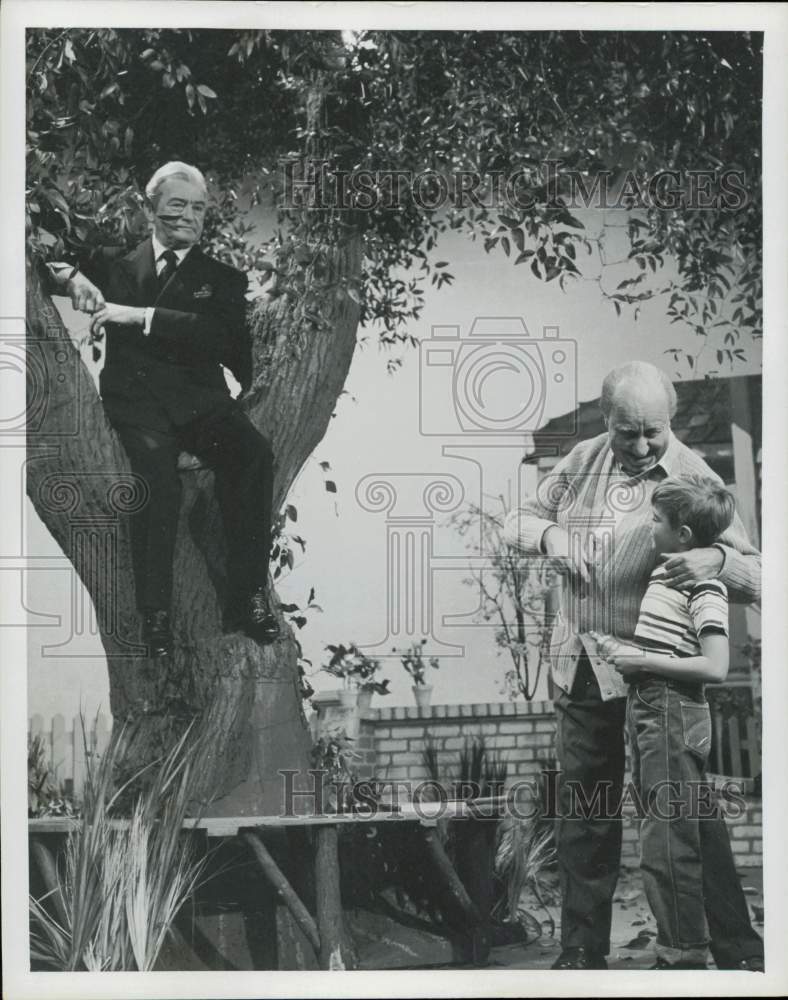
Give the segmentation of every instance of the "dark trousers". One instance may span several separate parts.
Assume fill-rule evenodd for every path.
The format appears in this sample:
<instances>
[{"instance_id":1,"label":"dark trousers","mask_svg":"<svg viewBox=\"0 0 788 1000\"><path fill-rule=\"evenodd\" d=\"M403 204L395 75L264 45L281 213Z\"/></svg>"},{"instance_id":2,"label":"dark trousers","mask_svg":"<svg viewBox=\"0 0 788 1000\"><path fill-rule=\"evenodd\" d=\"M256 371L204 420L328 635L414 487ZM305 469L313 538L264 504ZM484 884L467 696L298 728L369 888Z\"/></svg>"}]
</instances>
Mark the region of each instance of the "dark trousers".
<instances>
[{"instance_id":1,"label":"dark trousers","mask_svg":"<svg viewBox=\"0 0 788 1000\"><path fill-rule=\"evenodd\" d=\"M215 476L215 491L222 515L228 550L228 573L231 601L236 602L267 583L270 548L273 478L273 458L269 443L240 411L228 407L183 427L171 427L167 432L122 424L115 426L134 471L147 484L148 496L143 508L131 518L131 540L137 604L140 610L169 609L171 603L174 551L181 493L181 483L177 465L179 451L185 450L195 455L213 469Z\"/></svg>"},{"instance_id":2,"label":"dark trousers","mask_svg":"<svg viewBox=\"0 0 788 1000\"><path fill-rule=\"evenodd\" d=\"M556 840L562 896L562 947L581 946L605 955L609 952L613 896L619 873L623 822L615 814L623 789L625 758L624 741L625 699L603 702L589 660L582 654L571 694L560 691L556 699L557 729L557 751L561 773L559 789L559 813L556 823ZM716 817L701 822L702 886L712 954L719 968L733 968L741 959L763 956L763 942L750 923L746 900L735 868L726 823L718 810ZM584 808L578 809L578 795Z\"/></svg>"}]
</instances>

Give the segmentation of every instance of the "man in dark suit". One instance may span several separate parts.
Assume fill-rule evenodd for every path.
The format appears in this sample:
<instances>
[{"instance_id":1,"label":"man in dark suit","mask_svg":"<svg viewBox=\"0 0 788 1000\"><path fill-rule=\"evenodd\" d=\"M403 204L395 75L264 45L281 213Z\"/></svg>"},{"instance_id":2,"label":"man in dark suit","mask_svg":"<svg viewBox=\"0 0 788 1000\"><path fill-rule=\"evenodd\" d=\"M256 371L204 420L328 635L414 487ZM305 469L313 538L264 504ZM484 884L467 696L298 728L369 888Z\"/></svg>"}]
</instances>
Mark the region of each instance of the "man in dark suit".
<instances>
[{"instance_id":1,"label":"man in dark suit","mask_svg":"<svg viewBox=\"0 0 788 1000\"><path fill-rule=\"evenodd\" d=\"M221 366L228 368L245 390L252 380L251 341L246 323L246 275L204 254L199 247L207 204L206 181L195 167L172 161L156 171L147 186L145 212L153 232L131 254L113 259L97 253L78 271L53 277L77 307L92 312L91 331L97 338L106 333L106 359L99 381L104 408L128 455L134 472L145 480L150 494L142 510L132 520L131 532L136 596L151 657L166 657L171 651L170 613L173 559L180 495L177 461L181 449L195 454L212 468L227 539L230 598L225 620L227 630L240 628L262 644L275 640L279 627L267 600L274 459L268 442L251 424L229 392Z\"/></svg>"}]
</instances>

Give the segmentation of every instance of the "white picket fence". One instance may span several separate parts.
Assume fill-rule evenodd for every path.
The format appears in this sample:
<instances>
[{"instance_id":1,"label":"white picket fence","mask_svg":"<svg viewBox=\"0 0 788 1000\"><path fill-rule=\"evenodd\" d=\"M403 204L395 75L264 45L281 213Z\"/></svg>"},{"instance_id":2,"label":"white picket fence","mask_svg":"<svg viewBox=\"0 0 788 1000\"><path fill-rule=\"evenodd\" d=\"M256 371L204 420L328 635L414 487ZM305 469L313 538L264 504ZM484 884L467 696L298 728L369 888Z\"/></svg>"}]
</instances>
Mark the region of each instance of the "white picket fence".
<instances>
[{"instance_id":1,"label":"white picket fence","mask_svg":"<svg viewBox=\"0 0 788 1000\"><path fill-rule=\"evenodd\" d=\"M74 717L69 723L68 729L64 715L58 714L48 720L37 714L29 720L29 738L39 736L43 741L46 757L56 784L64 787L66 791L78 797L83 787L86 765L86 754L102 755L109 742L112 718L100 713L90 718Z\"/></svg>"},{"instance_id":2,"label":"white picket fence","mask_svg":"<svg viewBox=\"0 0 788 1000\"><path fill-rule=\"evenodd\" d=\"M756 721L752 716L743 720L734 715L724 719L720 714L712 712L713 733L711 758L708 766L710 770L717 774L733 777L755 777L761 772L761 755L759 750Z\"/></svg>"}]
</instances>

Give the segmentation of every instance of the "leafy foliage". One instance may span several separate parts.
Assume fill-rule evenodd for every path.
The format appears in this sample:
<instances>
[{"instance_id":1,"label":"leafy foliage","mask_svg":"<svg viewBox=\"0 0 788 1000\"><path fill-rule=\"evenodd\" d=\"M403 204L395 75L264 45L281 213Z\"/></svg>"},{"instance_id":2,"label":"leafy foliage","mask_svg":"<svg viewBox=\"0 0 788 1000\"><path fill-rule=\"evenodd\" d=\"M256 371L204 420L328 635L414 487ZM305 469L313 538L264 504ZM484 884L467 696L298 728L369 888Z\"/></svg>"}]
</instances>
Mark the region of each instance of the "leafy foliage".
<instances>
[{"instance_id":1,"label":"leafy foliage","mask_svg":"<svg viewBox=\"0 0 788 1000\"><path fill-rule=\"evenodd\" d=\"M399 651L400 659L402 666L411 677L416 686L426 686L426 671L428 666L434 669L439 669L440 663L439 658L435 657L424 658L424 649L427 640L423 639L419 641L414 641L409 648ZM397 651L395 647L392 651L396 653Z\"/></svg>"},{"instance_id":2,"label":"leafy foliage","mask_svg":"<svg viewBox=\"0 0 788 1000\"><path fill-rule=\"evenodd\" d=\"M299 338L320 332L325 295L348 295L360 302L362 323L375 326L383 343L416 342L410 326L420 317L426 287L452 283L448 262L432 259L447 229L466 231L544 281L593 280L618 312L665 294L667 316L706 337L713 331L721 340L719 363L741 361L742 334L762 331L760 136L762 36L744 32L325 32L144 29L38 29L28 32L28 220L31 248L37 256L77 256L81 248L103 242L127 243L139 236L141 186L160 161L176 157L208 166L215 196L206 235L217 255L255 273L272 297L287 296ZM748 197L737 209L643 206L638 185L662 171L705 170L740 170ZM604 174L629 210L622 225L605 217L601 234L587 233L566 195L569 175L583 177L587 191ZM485 189L447 207L441 193L462 171L488 178L522 172L528 179L513 209ZM363 232L365 255L361 277L336 280L331 271L331 251L351 228ZM252 242L244 211L266 199L280 200L279 228L270 246ZM327 207L282 203L285 161ZM367 185L353 199L336 202L336 182L323 180L322 169L331 177L367 170ZM605 242L613 227L629 242L621 258L611 261ZM621 279L612 291L602 280L609 270ZM553 179L539 171L550 161Z\"/></svg>"},{"instance_id":3,"label":"leafy foliage","mask_svg":"<svg viewBox=\"0 0 788 1000\"><path fill-rule=\"evenodd\" d=\"M27 769L28 777L28 817L63 816L74 816L76 812L74 803L52 771L48 759L47 749L44 737L40 734L28 735Z\"/></svg>"},{"instance_id":4,"label":"leafy foliage","mask_svg":"<svg viewBox=\"0 0 788 1000\"><path fill-rule=\"evenodd\" d=\"M328 644L325 649L332 655L323 669L326 673L343 680L345 686L349 686L352 681L361 691L369 691L382 695L388 694L389 679L377 680L376 675L382 666L380 660L366 656L355 643L350 642L347 646L343 644Z\"/></svg>"}]
</instances>

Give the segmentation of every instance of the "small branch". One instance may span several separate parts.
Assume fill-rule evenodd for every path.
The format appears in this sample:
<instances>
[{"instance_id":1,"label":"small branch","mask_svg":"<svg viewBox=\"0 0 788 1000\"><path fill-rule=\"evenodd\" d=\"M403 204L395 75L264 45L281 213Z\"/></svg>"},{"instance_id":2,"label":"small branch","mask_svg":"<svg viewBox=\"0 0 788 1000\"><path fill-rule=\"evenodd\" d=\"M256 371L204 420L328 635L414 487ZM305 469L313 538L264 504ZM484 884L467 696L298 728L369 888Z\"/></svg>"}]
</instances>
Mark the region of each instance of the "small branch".
<instances>
[{"instance_id":1,"label":"small branch","mask_svg":"<svg viewBox=\"0 0 788 1000\"><path fill-rule=\"evenodd\" d=\"M52 39L44 48L27 74L27 82L29 82L34 72L37 68L42 59L48 50L57 42L65 36L67 36L70 29L65 29Z\"/></svg>"}]
</instances>

